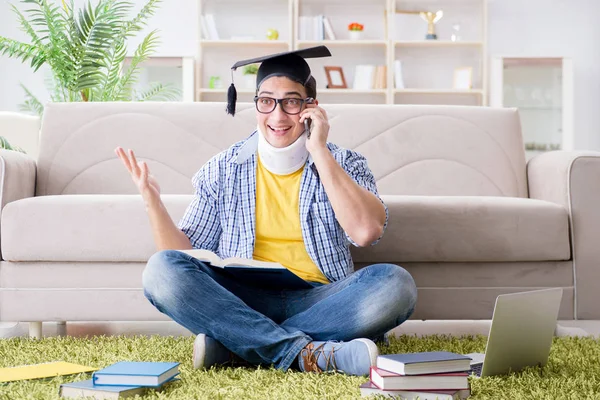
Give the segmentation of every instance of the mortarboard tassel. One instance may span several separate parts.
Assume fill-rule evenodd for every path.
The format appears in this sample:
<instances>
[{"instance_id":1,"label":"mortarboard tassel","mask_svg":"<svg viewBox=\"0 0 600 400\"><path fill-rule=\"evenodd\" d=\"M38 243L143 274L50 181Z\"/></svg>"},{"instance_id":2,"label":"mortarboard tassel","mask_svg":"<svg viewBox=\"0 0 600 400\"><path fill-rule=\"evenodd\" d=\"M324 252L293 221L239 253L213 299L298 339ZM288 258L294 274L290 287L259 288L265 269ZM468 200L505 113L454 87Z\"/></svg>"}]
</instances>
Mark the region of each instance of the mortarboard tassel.
<instances>
[{"instance_id":1,"label":"mortarboard tassel","mask_svg":"<svg viewBox=\"0 0 600 400\"><path fill-rule=\"evenodd\" d=\"M233 116L235 115L236 107L237 96L237 92L233 83L232 82L229 88L228 87L227 98L227 110L226 108L227 113L232 115Z\"/></svg>"}]
</instances>

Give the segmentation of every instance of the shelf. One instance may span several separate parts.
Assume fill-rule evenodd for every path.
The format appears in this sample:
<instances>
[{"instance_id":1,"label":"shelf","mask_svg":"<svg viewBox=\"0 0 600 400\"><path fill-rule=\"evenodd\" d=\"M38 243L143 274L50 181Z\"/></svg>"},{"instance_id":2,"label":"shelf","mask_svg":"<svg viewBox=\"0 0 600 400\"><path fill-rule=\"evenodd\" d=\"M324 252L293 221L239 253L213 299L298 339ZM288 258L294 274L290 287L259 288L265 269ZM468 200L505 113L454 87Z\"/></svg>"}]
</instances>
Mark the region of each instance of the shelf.
<instances>
[{"instance_id":1,"label":"shelf","mask_svg":"<svg viewBox=\"0 0 600 400\"><path fill-rule=\"evenodd\" d=\"M356 89L338 89L318 88L317 91L320 94L386 94L388 89L354 90ZM203 88L198 90L198 93L226 93L228 89L217 89ZM237 94L254 94L256 90L250 89L240 89L236 88Z\"/></svg>"},{"instance_id":2,"label":"shelf","mask_svg":"<svg viewBox=\"0 0 600 400\"><path fill-rule=\"evenodd\" d=\"M426 40L414 40L412 41L393 41L394 45L400 47L458 47L479 46L483 46L483 41L460 41L452 42L454 41Z\"/></svg>"},{"instance_id":3,"label":"shelf","mask_svg":"<svg viewBox=\"0 0 600 400\"><path fill-rule=\"evenodd\" d=\"M387 94L387 89L371 89L367 90L343 89L338 89L318 88L317 91L318 94Z\"/></svg>"},{"instance_id":4,"label":"shelf","mask_svg":"<svg viewBox=\"0 0 600 400\"><path fill-rule=\"evenodd\" d=\"M482 95L484 90L480 89L424 89L415 88L413 89L395 89L394 92L396 94L471 94Z\"/></svg>"},{"instance_id":5,"label":"shelf","mask_svg":"<svg viewBox=\"0 0 600 400\"><path fill-rule=\"evenodd\" d=\"M439 40L425 40L427 25L418 15L404 18L394 12L398 9L423 9L423 0L259 0L260 6L240 0L199 0L201 14L216 14L220 40L200 39L197 74L198 82L194 90L199 101L226 96L229 80L227 74L232 63L236 60L324 45L331 49L332 57L307 60L319 85L318 94L326 99L342 103L381 103L450 104L487 105L487 41L487 0L433 0L431 4L439 4L446 15L435 27ZM386 66L385 89L352 89L359 65ZM472 90L452 90L454 70L462 67L472 67ZM342 67L348 87L344 89L326 89L327 75L326 66ZM367 28L361 38L352 40L347 28L350 21L358 21ZM241 83L238 93L244 99L252 98L255 90L236 76L234 80ZM406 89L394 89L396 61L401 61L400 70ZM220 76L224 89L208 89L211 76ZM462 21L459 34L463 40L452 41L453 21ZM267 29L277 29L280 33L279 40L267 40ZM327 18L328 26L319 27L321 14ZM336 36L327 35L330 27ZM224 1L228 6L219 7Z\"/></svg>"},{"instance_id":6,"label":"shelf","mask_svg":"<svg viewBox=\"0 0 600 400\"><path fill-rule=\"evenodd\" d=\"M201 40L200 43L204 46L230 46L249 45L258 46L281 47L289 47L289 42L280 40Z\"/></svg>"},{"instance_id":7,"label":"shelf","mask_svg":"<svg viewBox=\"0 0 600 400\"><path fill-rule=\"evenodd\" d=\"M562 111L562 107L558 106L527 106L509 105L505 106L508 107L513 108L517 108L520 110L530 110L549 111Z\"/></svg>"},{"instance_id":8,"label":"shelf","mask_svg":"<svg viewBox=\"0 0 600 400\"><path fill-rule=\"evenodd\" d=\"M386 46L388 42L384 40L330 40L314 41L298 40L297 43L299 47L309 47L322 45L331 46L370 46L375 45Z\"/></svg>"},{"instance_id":9,"label":"shelf","mask_svg":"<svg viewBox=\"0 0 600 400\"><path fill-rule=\"evenodd\" d=\"M198 93L214 93L218 94L219 93L223 93L223 94L227 93L228 88L214 89L207 88L203 88L198 90ZM256 90L252 89L238 88L236 86L236 92L239 94L254 94Z\"/></svg>"}]
</instances>

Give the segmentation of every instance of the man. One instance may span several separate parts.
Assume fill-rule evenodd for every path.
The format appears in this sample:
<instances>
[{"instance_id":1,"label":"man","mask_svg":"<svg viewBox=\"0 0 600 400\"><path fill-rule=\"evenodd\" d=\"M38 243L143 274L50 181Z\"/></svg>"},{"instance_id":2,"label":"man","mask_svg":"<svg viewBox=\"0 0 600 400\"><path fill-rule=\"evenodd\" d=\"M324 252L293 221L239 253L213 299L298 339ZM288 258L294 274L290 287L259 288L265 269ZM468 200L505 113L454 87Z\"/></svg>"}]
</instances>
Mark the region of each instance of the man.
<instances>
[{"instance_id":1,"label":"man","mask_svg":"<svg viewBox=\"0 0 600 400\"><path fill-rule=\"evenodd\" d=\"M340 371L353 375L367 375L378 354L374 339L405 321L412 314L416 300L416 288L410 273L393 264L376 264L354 272L348 244L367 246L379 241L387 223L387 209L378 196L374 178L363 156L327 142L329 127L327 114L316 102L316 83L304 58L328 56L330 52L323 46L239 62L234 67L262 61L257 77L256 107L257 129L252 135L209 160L192 179L196 195L178 226L173 223L160 199L160 190L144 162L138 163L132 150L115 149L143 196L159 252L151 256L143 275L145 295L156 308L197 335L194 345L194 367L201 368L228 361L230 352L253 364L267 364L285 370L293 366L303 371ZM176 249L207 248L223 258L234 256L278 262L311 284L313 288L300 290L266 289L246 284ZM228 111L234 115L236 97L233 83L229 93ZM304 127L309 119L312 126L309 134Z\"/></svg>"}]
</instances>

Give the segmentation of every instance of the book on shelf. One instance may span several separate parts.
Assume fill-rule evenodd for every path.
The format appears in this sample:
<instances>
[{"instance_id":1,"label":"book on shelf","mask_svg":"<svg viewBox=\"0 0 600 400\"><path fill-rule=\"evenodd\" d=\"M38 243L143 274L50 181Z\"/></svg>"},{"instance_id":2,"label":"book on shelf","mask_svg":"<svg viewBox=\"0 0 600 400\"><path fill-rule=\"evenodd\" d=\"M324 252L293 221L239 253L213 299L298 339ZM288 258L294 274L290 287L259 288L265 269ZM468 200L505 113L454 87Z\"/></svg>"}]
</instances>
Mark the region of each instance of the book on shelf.
<instances>
[{"instance_id":1,"label":"book on shelf","mask_svg":"<svg viewBox=\"0 0 600 400\"><path fill-rule=\"evenodd\" d=\"M394 78L395 88L398 89L403 89L405 88L405 84L403 79L402 70L402 64L400 60L395 60L394 63Z\"/></svg>"},{"instance_id":2,"label":"book on shelf","mask_svg":"<svg viewBox=\"0 0 600 400\"><path fill-rule=\"evenodd\" d=\"M200 26L202 37L202 39L206 40L210 40L211 38L208 28L206 18L204 15L200 15Z\"/></svg>"},{"instance_id":3,"label":"book on shelf","mask_svg":"<svg viewBox=\"0 0 600 400\"><path fill-rule=\"evenodd\" d=\"M223 269L231 274L240 280L257 286L269 288L304 289L314 288L311 284L301 278L279 263L262 261L237 257L231 257L223 259L211 251L203 249L191 249L187 250L178 250L206 263L212 267Z\"/></svg>"},{"instance_id":4,"label":"book on shelf","mask_svg":"<svg viewBox=\"0 0 600 400\"><path fill-rule=\"evenodd\" d=\"M434 373L462 372L470 370L470 366L471 358L461 354L443 351L438 351L434 352L425 352L381 355L377 357L377 368L403 375L436 374Z\"/></svg>"},{"instance_id":5,"label":"book on shelf","mask_svg":"<svg viewBox=\"0 0 600 400\"><path fill-rule=\"evenodd\" d=\"M179 363L175 362L142 362L122 361L114 364L101 370L97 371L92 374L92 381L94 385L131 386L160 387L164 383L172 379L179 374Z\"/></svg>"},{"instance_id":6,"label":"book on shelf","mask_svg":"<svg viewBox=\"0 0 600 400\"><path fill-rule=\"evenodd\" d=\"M216 26L215 20L213 14L206 14L202 16L201 22L206 28L201 28L204 35L205 31L207 35L206 39L215 40L219 40L220 38Z\"/></svg>"},{"instance_id":7,"label":"book on shelf","mask_svg":"<svg viewBox=\"0 0 600 400\"><path fill-rule=\"evenodd\" d=\"M468 373L464 372L445 373L439 374L407 375L402 375L375 367L371 367L370 374L370 381L381 390L409 390L414 391L418 390L422 391L439 390L461 390L469 388L468 379Z\"/></svg>"},{"instance_id":8,"label":"book on shelf","mask_svg":"<svg viewBox=\"0 0 600 400\"><path fill-rule=\"evenodd\" d=\"M336 37L331 23L328 17L324 16L323 19L324 30L326 34L328 40L336 40Z\"/></svg>"},{"instance_id":9,"label":"book on shelf","mask_svg":"<svg viewBox=\"0 0 600 400\"><path fill-rule=\"evenodd\" d=\"M353 84L353 89L358 90L383 89L387 88L387 66L383 65L356 65Z\"/></svg>"},{"instance_id":10,"label":"book on shelf","mask_svg":"<svg viewBox=\"0 0 600 400\"><path fill-rule=\"evenodd\" d=\"M375 89L386 89L387 87L387 66L383 65L378 65L380 66L376 66L375 77L374 76L373 87Z\"/></svg>"},{"instance_id":11,"label":"book on shelf","mask_svg":"<svg viewBox=\"0 0 600 400\"><path fill-rule=\"evenodd\" d=\"M299 17L299 40L305 40L320 41L325 39L324 15L317 15L315 16L303 16Z\"/></svg>"},{"instance_id":12,"label":"book on shelf","mask_svg":"<svg viewBox=\"0 0 600 400\"><path fill-rule=\"evenodd\" d=\"M375 65L356 65L354 78L353 85L353 89L358 90L368 90L372 89L372 85L375 73Z\"/></svg>"},{"instance_id":13,"label":"book on shelf","mask_svg":"<svg viewBox=\"0 0 600 400\"><path fill-rule=\"evenodd\" d=\"M460 400L467 399L470 395L470 389L454 390L439 390L423 391L401 390L381 390L371 382L367 382L360 385L361 397L367 397L377 395L398 399L409 400Z\"/></svg>"}]
</instances>

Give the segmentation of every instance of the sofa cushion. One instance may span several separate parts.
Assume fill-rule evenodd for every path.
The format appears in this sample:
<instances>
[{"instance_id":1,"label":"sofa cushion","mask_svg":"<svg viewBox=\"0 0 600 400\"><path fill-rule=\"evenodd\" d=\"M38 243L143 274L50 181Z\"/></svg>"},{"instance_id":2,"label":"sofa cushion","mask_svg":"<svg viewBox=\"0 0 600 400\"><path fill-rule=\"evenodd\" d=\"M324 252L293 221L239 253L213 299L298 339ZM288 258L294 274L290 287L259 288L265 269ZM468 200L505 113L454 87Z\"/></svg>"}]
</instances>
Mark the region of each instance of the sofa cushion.
<instances>
[{"instance_id":1,"label":"sofa cushion","mask_svg":"<svg viewBox=\"0 0 600 400\"><path fill-rule=\"evenodd\" d=\"M382 196L389 208L389 227L380 242L375 246L353 250L354 262L489 262L569 260L571 256L569 234L569 223L567 210L560 205L539 200L506 197L466 196Z\"/></svg>"},{"instance_id":2,"label":"sofa cushion","mask_svg":"<svg viewBox=\"0 0 600 400\"><path fill-rule=\"evenodd\" d=\"M430 261L449 262L472 261L488 262L501 261L533 261L566 260L570 258L567 211L561 206L540 200L513 198L478 197L383 196L390 209L389 226L381 242L376 246L352 250L356 262L379 262ZM48 261L145 262L155 251L150 225L141 197L136 195L62 195L30 198L8 203L2 214L2 251L5 261ZM192 195L163 195L163 201L174 221L179 221L191 199Z\"/></svg>"},{"instance_id":3,"label":"sofa cushion","mask_svg":"<svg viewBox=\"0 0 600 400\"><path fill-rule=\"evenodd\" d=\"M137 195L61 195L29 198L9 203L2 212L1 231L2 259L12 261L94 261L119 262L146 261L156 250L148 217L141 196ZM192 200L192 195L163 195L162 199L172 219L177 222L183 215L186 208Z\"/></svg>"}]
</instances>

